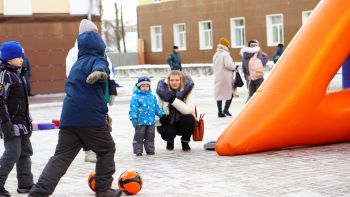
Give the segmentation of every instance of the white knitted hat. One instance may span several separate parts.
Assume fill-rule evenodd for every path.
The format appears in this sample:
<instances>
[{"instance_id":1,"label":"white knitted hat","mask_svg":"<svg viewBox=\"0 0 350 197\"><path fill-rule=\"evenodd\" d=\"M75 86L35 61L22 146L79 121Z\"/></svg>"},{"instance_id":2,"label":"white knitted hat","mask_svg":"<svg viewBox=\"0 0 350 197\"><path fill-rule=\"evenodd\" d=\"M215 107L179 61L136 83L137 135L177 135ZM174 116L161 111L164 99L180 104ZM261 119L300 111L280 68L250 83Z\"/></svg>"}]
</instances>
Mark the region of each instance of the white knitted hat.
<instances>
[{"instance_id":1,"label":"white knitted hat","mask_svg":"<svg viewBox=\"0 0 350 197\"><path fill-rule=\"evenodd\" d=\"M79 28L79 35L86 32L93 31L98 32L98 28L97 27L92 21L86 19L82 19L84 20L81 20Z\"/></svg>"}]
</instances>

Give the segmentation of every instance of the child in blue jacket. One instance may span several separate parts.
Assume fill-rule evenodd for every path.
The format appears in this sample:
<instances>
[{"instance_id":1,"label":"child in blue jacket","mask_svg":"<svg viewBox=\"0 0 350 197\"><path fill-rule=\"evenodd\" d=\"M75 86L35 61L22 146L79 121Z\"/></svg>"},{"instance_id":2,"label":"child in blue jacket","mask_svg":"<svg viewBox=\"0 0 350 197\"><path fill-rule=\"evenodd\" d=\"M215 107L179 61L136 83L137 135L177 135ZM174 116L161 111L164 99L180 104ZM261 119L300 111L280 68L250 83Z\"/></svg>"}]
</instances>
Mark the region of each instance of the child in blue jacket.
<instances>
[{"instance_id":1,"label":"child in blue jacket","mask_svg":"<svg viewBox=\"0 0 350 197\"><path fill-rule=\"evenodd\" d=\"M78 45L78 59L74 64L69 74L65 87L66 91L66 95L64 99L61 115L60 127L58 135L58 141L55 152L46 165L36 184L30 189L30 196L40 197L52 195L56 187L79 152L83 147L93 151L97 154L97 160L95 170L95 197L120 197L123 193L118 189L111 189L115 167L114 157L115 153L115 144L110 132L107 130L107 115L108 109L105 101L106 83L109 74L108 63L105 57L105 50L106 46L100 36L96 32L90 31L80 34L77 39ZM67 196L74 196L68 193Z\"/></svg>"},{"instance_id":2,"label":"child in blue jacket","mask_svg":"<svg viewBox=\"0 0 350 197\"><path fill-rule=\"evenodd\" d=\"M145 146L145 150L148 155L154 155L155 153L154 141L155 135L155 116L160 117L164 115L164 111L160 108L157 102L155 95L153 95L150 86L151 82L149 78L145 76L139 78L135 88L134 93L131 99L130 104L130 112L129 110L130 119L135 129L135 133L133 141L133 152L138 156L142 156L143 149L143 145Z\"/></svg>"}]
</instances>

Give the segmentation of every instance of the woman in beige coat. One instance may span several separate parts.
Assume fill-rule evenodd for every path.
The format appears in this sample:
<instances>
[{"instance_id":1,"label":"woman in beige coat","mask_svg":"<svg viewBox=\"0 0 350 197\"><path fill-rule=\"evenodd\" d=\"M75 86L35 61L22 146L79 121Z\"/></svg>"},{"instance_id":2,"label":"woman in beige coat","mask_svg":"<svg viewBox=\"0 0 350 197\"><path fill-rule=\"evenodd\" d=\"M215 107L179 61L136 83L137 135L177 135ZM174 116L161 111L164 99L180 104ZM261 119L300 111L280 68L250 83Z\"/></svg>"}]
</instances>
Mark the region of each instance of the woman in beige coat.
<instances>
[{"instance_id":1,"label":"woman in beige coat","mask_svg":"<svg viewBox=\"0 0 350 197\"><path fill-rule=\"evenodd\" d=\"M213 57L214 84L214 95L217 102L218 113L218 117L226 117L226 115L231 116L229 109L232 100L233 94L233 73L232 73L235 69L235 65L231 56L230 55L229 50L230 44L228 40L224 38L221 38L217 48L216 52ZM224 111L222 111L222 100L226 100L225 104Z\"/></svg>"}]
</instances>

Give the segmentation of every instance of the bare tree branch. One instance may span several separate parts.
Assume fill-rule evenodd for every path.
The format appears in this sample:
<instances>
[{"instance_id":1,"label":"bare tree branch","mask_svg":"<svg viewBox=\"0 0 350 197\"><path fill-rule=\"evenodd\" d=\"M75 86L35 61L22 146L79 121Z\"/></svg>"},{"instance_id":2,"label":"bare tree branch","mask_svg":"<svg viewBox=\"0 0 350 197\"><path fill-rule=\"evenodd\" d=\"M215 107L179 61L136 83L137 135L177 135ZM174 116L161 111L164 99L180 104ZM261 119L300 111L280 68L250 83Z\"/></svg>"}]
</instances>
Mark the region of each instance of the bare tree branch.
<instances>
[{"instance_id":1,"label":"bare tree branch","mask_svg":"<svg viewBox=\"0 0 350 197\"><path fill-rule=\"evenodd\" d=\"M126 53L126 49L125 38L124 23L123 18L123 13L122 0L120 1L121 5L121 32L123 43L124 53Z\"/></svg>"}]
</instances>

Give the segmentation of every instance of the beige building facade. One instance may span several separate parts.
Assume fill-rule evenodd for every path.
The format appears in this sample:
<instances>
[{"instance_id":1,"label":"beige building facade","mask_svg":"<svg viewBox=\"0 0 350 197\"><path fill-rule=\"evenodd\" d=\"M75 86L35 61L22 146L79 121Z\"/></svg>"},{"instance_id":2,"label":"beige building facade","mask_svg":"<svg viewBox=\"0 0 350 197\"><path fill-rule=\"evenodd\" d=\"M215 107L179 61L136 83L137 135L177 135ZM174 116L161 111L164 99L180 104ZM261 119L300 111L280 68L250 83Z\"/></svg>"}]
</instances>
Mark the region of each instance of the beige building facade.
<instances>
[{"instance_id":1,"label":"beige building facade","mask_svg":"<svg viewBox=\"0 0 350 197\"><path fill-rule=\"evenodd\" d=\"M65 60L68 53L69 49L73 47L78 33L80 20L88 18L89 12L93 22L94 21L99 28L101 25L101 19L99 15L98 0L94 0L91 6L88 0L0 0L0 42L14 40L20 42L23 47L31 65L31 88L33 94L46 93L51 93L64 92L66 78L65 73Z\"/></svg>"},{"instance_id":2,"label":"beige building facade","mask_svg":"<svg viewBox=\"0 0 350 197\"><path fill-rule=\"evenodd\" d=\"M162 64L166 63L167 56L171 52L173 45L179 46L183 63L208 63L212 62L212 57L215 52L218 42L221 37L227 38L231 43L231 54L235 61L240 61L241 57L239 53L241 48L250 40L257 39L260 43L262 50L266 52L271 58L276 50L277 43L288 44L300 28L306 21L320 0L214 0L203 0L197 1L178 0L160 3L151 3L139 5L137 9L138 25L138 32L139 38L144 40L145 62L151 64Z\"/></svg>"}]
</instances>

